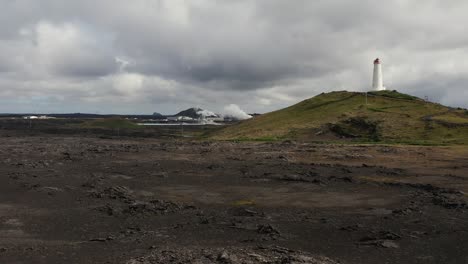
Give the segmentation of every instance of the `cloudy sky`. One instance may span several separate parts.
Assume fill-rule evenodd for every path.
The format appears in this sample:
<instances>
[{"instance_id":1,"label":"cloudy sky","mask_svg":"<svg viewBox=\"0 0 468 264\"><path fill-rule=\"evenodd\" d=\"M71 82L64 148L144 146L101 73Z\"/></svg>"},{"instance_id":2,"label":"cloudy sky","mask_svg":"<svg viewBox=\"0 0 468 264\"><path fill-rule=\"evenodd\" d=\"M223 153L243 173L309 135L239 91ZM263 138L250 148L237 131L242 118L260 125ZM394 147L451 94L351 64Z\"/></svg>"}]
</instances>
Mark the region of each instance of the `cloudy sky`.
<instances>
[{"instance_id":1,"label":"cloudy sky","mask_svg":"<svg viewBox=\"0 0 468 264\"><path fill-rule=\"evenodd\" d=\"M434 101L453 106L468 107L468 36L466 32L468 0L389 0L385 1L365 0L351 1L345 0L81 0L0 0L0 112L35 112L146 113L159 112L167 114L192 106L198 106L220 112L225 105L235 103L248 112L265 112L284 107L323 92L335 90L365 91L371 87L372 62L377 56L383 60L384 82L387 87L422 97L427 96Z\"/></svg>"}]
</instances>

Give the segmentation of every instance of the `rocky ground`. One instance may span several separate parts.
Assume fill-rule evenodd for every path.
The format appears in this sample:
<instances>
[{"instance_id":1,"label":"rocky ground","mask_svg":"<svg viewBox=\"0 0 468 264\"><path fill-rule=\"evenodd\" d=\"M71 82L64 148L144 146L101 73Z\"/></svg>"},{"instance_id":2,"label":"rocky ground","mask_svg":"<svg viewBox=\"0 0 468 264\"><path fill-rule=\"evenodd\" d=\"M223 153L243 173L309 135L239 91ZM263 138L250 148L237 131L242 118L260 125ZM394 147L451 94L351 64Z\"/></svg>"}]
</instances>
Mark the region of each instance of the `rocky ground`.
<instances>
[{"instance_id":1,"label":"rocky ground","mask_svg":"<svg viewBox=\"0 0 468 264\"><path fill-rule=\"evenodd\" d=\"M16 135L11 131L0 133L0 263L325 263L468 263L468 150L467 146L449 147L311 144L296 142L254 143L240 142L207 142L167 139L66 135Z\"/></svg>"}]
</instances>

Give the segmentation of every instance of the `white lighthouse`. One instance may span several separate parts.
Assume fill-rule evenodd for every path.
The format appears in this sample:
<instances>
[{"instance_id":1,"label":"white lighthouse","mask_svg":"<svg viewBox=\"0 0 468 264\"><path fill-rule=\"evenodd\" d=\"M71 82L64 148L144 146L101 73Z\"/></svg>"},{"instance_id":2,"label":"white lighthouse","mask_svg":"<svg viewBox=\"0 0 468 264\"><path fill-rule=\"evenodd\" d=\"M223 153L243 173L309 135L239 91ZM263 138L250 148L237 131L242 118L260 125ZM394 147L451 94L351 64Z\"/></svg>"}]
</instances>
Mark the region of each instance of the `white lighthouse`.
<instances>
[{"instance_id":1,"label":"white lighthouse","mask_svg":"<svg viewBox=\"0 0 468 264\"><path fill-rule=\"evenodd\" d=\"M381 65L379 58L375 59L374 62L373 79L372 88L373 90L378 91L385 90L385 88L383 85L383 79Z\"/></svg>"}]
</instances>

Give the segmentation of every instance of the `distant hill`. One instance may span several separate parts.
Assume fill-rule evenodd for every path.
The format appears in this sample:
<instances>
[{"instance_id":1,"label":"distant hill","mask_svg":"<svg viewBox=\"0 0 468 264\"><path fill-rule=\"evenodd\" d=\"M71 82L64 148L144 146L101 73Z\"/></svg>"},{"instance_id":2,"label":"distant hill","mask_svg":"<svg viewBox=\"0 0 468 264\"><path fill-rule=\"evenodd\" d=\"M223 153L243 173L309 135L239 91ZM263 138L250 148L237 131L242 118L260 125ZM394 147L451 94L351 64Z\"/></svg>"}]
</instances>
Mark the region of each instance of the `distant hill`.
<instances>
[{"instance_id":1,"label":"distant hill","mask_svg":"<svg viewBox=\"0 0 468 264\"><path fill-rule=\"evenodd\" d=\"M468 144L468 110L451 108L439 104L428 102L416 97L394 91L369 92L367 98L365 93L341 91L339 92L324 93L284 109L262 115L219 130L210 135L213 139L229 140L236 139L259 140L293 139L315 141L340 141L345 140L363 142L393 142L423 144Z\"/></svg>"},{"instance_id":2,"label":"distant hill","mask_svg":"<svg viewBox=\"0 0 468 264\"><path fill-rule=\"evenodd\" d=\"M182 111L176 114L175 116L182 116L189 117L195 119L206 117L218 117L220 116L210 111L199 108L193 107L195 108L190 108Z\"/></svg>"},{"instance_id":3,"label":"distant hill","mask_svg":"<svg viewBox=\"0 0 468 264\"><path fill-rule=\"evenodd\" d=\"M161 114L157 112L155 112L152 114L153 118L163 118L165 117Z\"/></svg>"}]
</instances>

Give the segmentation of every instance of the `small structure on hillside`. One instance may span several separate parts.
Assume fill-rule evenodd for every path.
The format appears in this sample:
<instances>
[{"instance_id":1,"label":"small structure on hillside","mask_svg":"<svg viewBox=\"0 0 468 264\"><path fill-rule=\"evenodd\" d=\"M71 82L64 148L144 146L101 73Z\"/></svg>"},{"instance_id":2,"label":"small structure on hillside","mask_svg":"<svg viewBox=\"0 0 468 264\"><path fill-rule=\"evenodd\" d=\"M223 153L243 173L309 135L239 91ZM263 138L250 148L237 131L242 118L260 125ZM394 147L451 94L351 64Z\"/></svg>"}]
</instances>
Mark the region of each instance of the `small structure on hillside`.
<instances>
[{"instance_id":1,"label":"small structure on hillside","mask_svg":"<svg viewBox=\"0 0 468 264\"><path fill-rule=\"evenodd\" d=\"M376 91L380 91L385 90L387 89L383 86L383 81L382 68L381 63L379 58L375 59L374 62L373 79L372 86L372 90Z\"/></svg>"}]
</instances>

